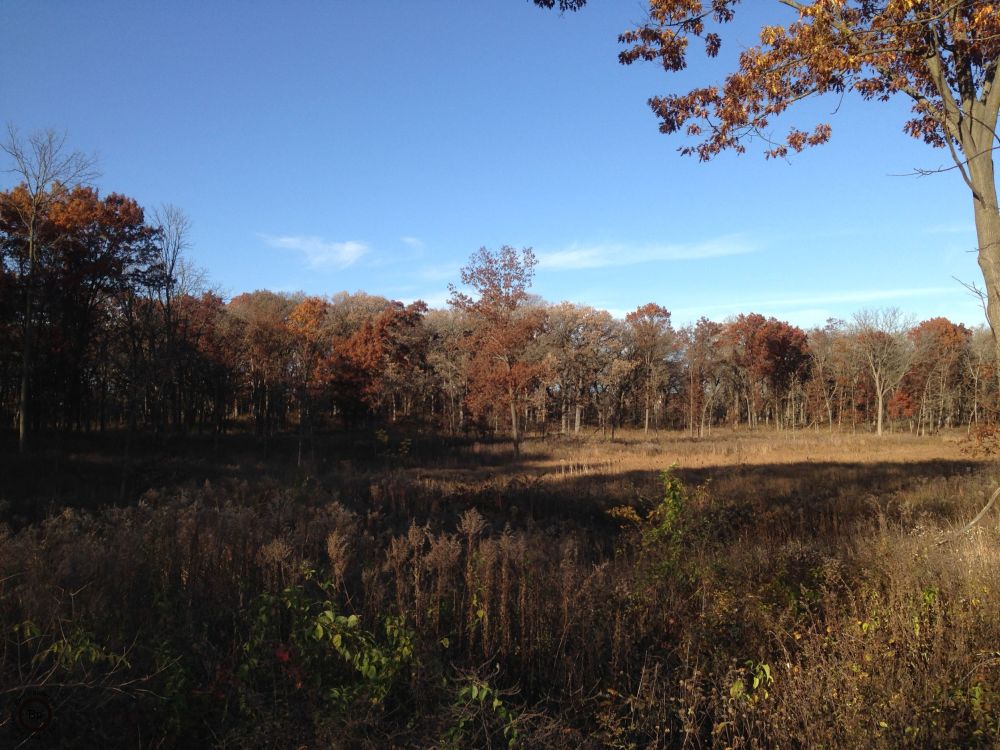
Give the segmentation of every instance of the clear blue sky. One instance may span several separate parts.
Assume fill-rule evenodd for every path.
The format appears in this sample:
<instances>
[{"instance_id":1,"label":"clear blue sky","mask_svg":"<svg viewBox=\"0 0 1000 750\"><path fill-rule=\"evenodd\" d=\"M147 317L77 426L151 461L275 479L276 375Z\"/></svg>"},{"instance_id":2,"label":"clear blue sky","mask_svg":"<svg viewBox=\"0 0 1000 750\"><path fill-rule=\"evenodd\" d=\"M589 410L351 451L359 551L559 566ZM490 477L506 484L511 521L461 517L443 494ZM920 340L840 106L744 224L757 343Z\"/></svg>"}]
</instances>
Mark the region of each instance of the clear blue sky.
<instances>
[{"instance_id":1,"label":"clear blue sky","mask_svg":"<svg viewBox=\"0 0 1000 750\"><path fill-rule=\"evenodd\" d=\"M321 294L358 290L442 307L459 268L479 246L533 246L541 261L533 290L549 301L571 300L622 313L652 300L673 311L676 324L755 311L807 326L866 307L896 306L918 318L942 315L977 326L984 318L977 303L952 277L979 282L970 196L955 172L926 178L893 176L947 164L947 156L901 134L905 104L866 104L853 98L812 103L794 120L808 126L813 115L833 123L833 142L784 162L764 161L761 146L705 164L676 154L680 139L659 134L647 97L718 77L700 58L683 76L670 78L654 65L621 67L616 36L643 15L640 0L598 0L577 15L541 11L524 0L337 0L285 2L92 2L4 0L0 4L0 118L26 131L47 127L67 131L72 147L99 156L102 190L126 193L148 207L170 202L186 211L193 224L191 257L229 294L260 288ZM756 17L746 17L724 49L723 59L755 41Z\"/></svg>"}]
</instances>

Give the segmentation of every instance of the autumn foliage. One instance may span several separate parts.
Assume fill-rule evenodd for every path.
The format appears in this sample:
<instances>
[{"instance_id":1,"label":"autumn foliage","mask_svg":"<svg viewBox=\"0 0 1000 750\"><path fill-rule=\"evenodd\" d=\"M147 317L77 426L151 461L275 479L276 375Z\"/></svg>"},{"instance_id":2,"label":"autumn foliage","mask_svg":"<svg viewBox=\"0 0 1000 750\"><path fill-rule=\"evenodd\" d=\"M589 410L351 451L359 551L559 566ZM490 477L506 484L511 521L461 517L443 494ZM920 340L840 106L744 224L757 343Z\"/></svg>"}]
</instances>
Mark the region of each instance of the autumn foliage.
<instances>
[{"instance_id":1,"label":"autumn foliage","mask_svg":"<svg viewBox=\"0 0 1000 750\"><path fill-rule=\"evenodd\" d=\"M31 427L38 435L123 429L135 434L222 433L245 425L267 445L280 433L297 433L301 462L311 455L317 431L399 424L452 433L509 434L518 448L526 435L597 430L610 437L629 424L650 431L681 428L704 435L715 426L833 427L905 429L920 432L996 421L997 369L987 333L936 318L914 325L891 311L866 311L850 324L835 321L811 331L753 313L676 328L666 306L648 302L618 321L605 311L568 303L550 305L528 294L536 260L530 250L478 250L460 275L466 292L452 286L449 310L430 310L421 302L408 304L362 293L317 297L257 291L225 299L207 289L176 289L160 261L161 228L147 222L141 207L127 197L80 188L55 195L40 225L41 248L32 282L36 351L31 390ZM18 419L27 270L22 228L10 204L24 198L17 188L0 195L0 246L3 252L0 333L0 409L8 426Z\"/></svg>"}]
</instances>

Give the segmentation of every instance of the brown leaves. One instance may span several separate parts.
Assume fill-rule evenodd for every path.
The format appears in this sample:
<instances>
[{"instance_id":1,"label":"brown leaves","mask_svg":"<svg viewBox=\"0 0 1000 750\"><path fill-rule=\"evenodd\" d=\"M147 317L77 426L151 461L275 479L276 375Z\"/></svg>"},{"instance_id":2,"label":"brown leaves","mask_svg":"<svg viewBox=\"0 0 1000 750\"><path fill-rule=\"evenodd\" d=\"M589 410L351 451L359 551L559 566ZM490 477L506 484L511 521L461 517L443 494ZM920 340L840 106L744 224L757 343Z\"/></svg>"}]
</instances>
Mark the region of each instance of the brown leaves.
<instances>
[{"instance_id":1,"label":"brown leaves","mask_svg":"<svg viewBox=\"0 0 1000 750\"><path fill-rule=\"evenodd\" d=\"M785 22L761 26L760 44L742 51L737 68L718 86L699 86L687 92L652 97L649 101L664 133L683 132L702 141L678 149L706 161L724 150L744 151L747 139L762 138L769 157L781 157L829 141L830 129L825 123L805 129L793 127L785 139L776 139L768 132L773 119L802 98L855 89L865 99L886 100L899 93L910 97L917 117L906 124L905 131L935 146L943 146L958 121L958 113L940 106L948 96L961 103L986 98L996 71L1000 45L1000 15L997 4L976 0L954 3L897 0L805 0L800 3L783 3L800 11ZM620 62L658 61L667 72L686 69L691 38L702 39L706 56L717 57L722 45L721 27L733 20L737 0L714 0L709 7L698 0L650 0L648 22L621 34L618 40L627 47L619 55ZM944 70L934 76L931 59Z\"/></svg>"},{"instance_id":2,"label":"brown leaves","mask_svg":"<svg viewBox=\"0 0 1000 750\"><path fill-rule=\"evenodd\" d=\"M544 315L542 311L526 308L529 288L537 261L531 248L523 248L520 253L510 246L503 246L497 252L481 247L461 270L461 281L476 290L478 297L474 298L449 285L452 307L469 313L474 326L466 339L470 354L468 404L474 413L483 414L499 400L514 409L523 392L534 382L541 370L540 365L528 362L524 357L529 343L542 326ZM514 422L511 431L517 444L517 427Z\"/></svg>"}]
</instances>

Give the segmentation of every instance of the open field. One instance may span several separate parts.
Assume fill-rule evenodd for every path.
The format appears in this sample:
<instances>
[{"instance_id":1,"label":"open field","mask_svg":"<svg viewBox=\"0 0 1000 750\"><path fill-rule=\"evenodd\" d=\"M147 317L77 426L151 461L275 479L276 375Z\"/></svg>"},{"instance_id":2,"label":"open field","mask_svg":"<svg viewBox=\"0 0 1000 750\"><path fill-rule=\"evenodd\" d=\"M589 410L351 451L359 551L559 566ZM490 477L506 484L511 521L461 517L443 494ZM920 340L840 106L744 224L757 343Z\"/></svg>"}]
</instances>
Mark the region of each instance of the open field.
<instances>
[{"instance_id":1,"label":"open field","mask_svg":"<svg viewBox=\"0 0 1000 750\"><path fill-rule=\"evenodd\" d=\"M629 433L610 443L593 436L528 440L517 459L507 443L428 441L387 432L324 439L301 468L292 443L273 442L266 455L252 439L143 446L125 475L111 444L62 445L33 460L50 462L50 472L8 473L0 489L7 525L0 528L1 746L54 746L335 748L340 747L996 747L1000 741L1000 535L995 508L973 529L959 534L1000 481L996 464L966 456L963 433L931 436L722 431L710 438ZM34 735L15 719L26 698L53 709L53 720Z\"/></svg>"}]
</instances>

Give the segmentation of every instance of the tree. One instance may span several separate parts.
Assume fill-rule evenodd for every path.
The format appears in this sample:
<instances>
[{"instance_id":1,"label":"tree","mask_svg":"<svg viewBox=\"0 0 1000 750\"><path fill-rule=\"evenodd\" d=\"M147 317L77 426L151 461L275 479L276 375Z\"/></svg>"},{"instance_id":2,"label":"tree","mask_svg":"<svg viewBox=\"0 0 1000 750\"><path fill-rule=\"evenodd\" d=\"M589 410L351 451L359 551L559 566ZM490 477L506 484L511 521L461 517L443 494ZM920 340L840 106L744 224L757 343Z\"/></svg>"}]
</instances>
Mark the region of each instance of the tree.
<instances>
[{"instance_id":1,"label":"tree","mask_svg":"<svg viewBox=\"0 0 1000 750\"><path fill-rule=\"evenodd\" d=\"M407 306L397 301L389 302L382 311L364 321L350 337L336 340L335 353L339 363L338 374L348 391L354 388L354 397L362 401L371 411L378 412L388 401L392 422L397 420L398 406L402 405L405 414L421 381L426 366L427 344L423 323L423 316L427 310L426 304L419 300Z\"/></svg>"},{"instance_id":2,"label":"tree","mask_svg":"<svg viewBox=\"0 0 1000 750\"><path fill-rule=\"evenodd\" d=\"M191 295L202 286L199 271L185 258L185 253L190 247L191 222L182 210L167 203L153 213L153 223L157 230L156 252L164 277L164 283L158 291L159 304L162 311L165 340L162 355L163 367L159 368L160 389L168 395L170 415L176 427L182 426L180 395L180 373L177 369L178 360L177 343L177 323L175 311L175 298L179 295Z\"/></svg>"},{"instance_id":3,"label":"tree","mask_svg":"<svg viewBox=\"0 0 1000 750\"><path fill-rule=\"evenodd\" d=\"M464 405L467 388L467 374L470 352L462 344L464 335L466 315L460 311L452 309L430 310L424 318L424 325L428 333L428 351L427 360L434 382L431 407L434 412L434 401L440 402L441 424L447 426L450 433L455 434L464 427L465 417Z\"/></svg>"},{"instance_id":4,"label":"tree","mask_svg":"<svg viewBox=\"0 0 1000 750\"><path fill-rule=\"evenodd\" d=\"M648 434L653 393L667 363L667 357L676 349L676 338L671 324L670 313L667 309L654 303L648 303L627 314L625 320L629 331L634 356L640 364L644 386L644 434Z\"/></svg>"},{"instance_id":5,"label":"tree","mask_svg":"<svg viewBox=\"0 0 1000 750\"><path fill-rule=\"evenodd\" d=\"M61 340L54 348L62 367L48 367L58 373L63 392L57 400L63 403L67 424L82 422L82 407L85 396L83 379L91 363L102 356L93 350L93 333L128 320L117 343L128 343L133 355L149 360L158 348L159 319L151 299L164 286L164 273L155 245L159 231L146 224L143 210L134 199L115 193L103 197L93 188L77 187L49 207L48 218L58 239L39 260L38 276L43 293L39 306ZM136 371L137 360L130 359L129 378L131 386L138 387ZM152 366L142 379L148 388L154 370ZM141 313L141 319L127 317L131 313Z\"/></svg>"},{"instance_id":6,"label":"tree","mask_svg":"<svg viewBox=\"0 0 1000 750\"><path fill-rule=\"evenodd\" d=\"M569 408L574 408L574 432L579 433L586 401L594 392L594 384L604 366L608 340L616 334L613 318L608 312L566 302L548 308L546 326L543 341L552 374L551 385L558 395L560 410L560 432L566 434L569 429Z\"/></svg>"},{"instance_id":7,"label":"tree","mask_svg":"<svg viewBox=\"0 0 1000 750\"><path fill-rule=\"evenodd\" d=\"M773 406L776 427L780 428L786 419L790 426L794 426L796 413L796 394L798 387L808 376L811 363L806 333L799 328L770 317L760 334L765 355L763 374ZM787 408L782 412L782 401L786 402Z\"/></svg>"},{"instance_id":8,"label":"tree","mask_svg":"<svg viewBox=\"0 0 1000 750\"><path fill-rule=\"evenodd\" d=\"M14 164L8 171L16 176L21 182L7 197L4 207L16 217L21 233L18 239L23 246L26 262L23 267L22 371L18 404L19 420L19 453L26 454L28 446L30 387L33 365L34 305L35 279L39 253L45 241L56 241L56 236L44 233L44 224L49 207L70 189L91 180L95 175L93 160L78 152L67 152L65 144L66 138L52 130L38 132L23 140L13 125L8 125L8 137L0 146Z\"/></svg>"},{"instance_id":9,"label":"tree","mask_svg":"<svg viewBox=\"0 0 1000 750\"><path fill-rule=\"evenodd\" d=\"M873 387L876 400L876 430L878 435L883 435L883 420L886 397L896 389L906 374L912 360L913 352L906 335L909 326L897 308L882 310L863 310L855 314L852 331L860 357L867 367Z\"/></svg>"},{"instance_id":10,"label":"tree","mask_svg":"<svg viewBox=\"0 0 1000 750\"><path fill-rule=\"evenodd\" d=\"M637 379L638 361L631 357L626 343L627 335L624 324L616 322L617 331L606 341L607 347L603 357L604 366L598 376L595 388L595 397L601 417L602 427L605 433L610 425L610 440L614 440L616 428L621 424L625 401L628 394L633 388Z\"/></svg>"},{"instance_id":11,"label":"tree","mask_svg":"<svg viewBox=\"0 0 1000 750\"><path fill-rule=\"evenodd\" d=\"M541 321L540 308L525 309L529 297L527 290L530 286L537 261L531 248L524 248L519 252L506 244L495 252L483 247L473 254L468 265L460 270L462 284L474 288L478 296L474 298L457 290L453 284L449 284L449 306L468 313L476 326L468 339L472 354L470 365L470 405L474 412L482 413L496 397L504 398L509 408L511 436L515 454L519 453L518 405L523 395L537 375L539 369L524 356L528 343L540 328Z\"/></svg>"},{"instance_id":12,"label":"tree","mask_svg":"<svg viewBox=\"0 0 1000 750\"><path fill-rule=\"evenodd\" d=\"M228 306L229 315L238 323L240 349L245 361L251 406L257 435L263 437L266 445L273 432L275 421L283 416L284 388L289 379L293 341L288 326L288 316L296 303L289 297L262 290L239 295L231 300Z\"/></svg>"},{"instance_id":13,"label":"tree","mask_svg":"<svg viewBox=\"0 0 1000 750\"><path fill-rule=\"evenodd\" d=\"M540 7L550 9L558 7L560 11L575 11L582 7L586 2L586 0L533 0L534 4Z\"/></svg>"},{"instance_id":14,"label":"tree","mask_svg":"<svg viewBox=\"0 0 1000 750\"><path fill-rule=\"evenodd\" d=\"M967 375L971 381L972 392L972 401L969 420L970 430L973 423L979 424L981 412L989 396L991 383L995 383L997 371L996 364L996 352L992 344L990 332L984 327L979 327L972 332L969 345L969 355L966 360ZM995 413L995 408L988 408Z\"/></svg>"},{"instance_id":15,"label":"tree","mask_svg":"<svg viewBox=\"0 0 1000 750\"><path fill-rule=\"evenodd\" d=\"M921 322L908 333L914 349L913 360L900 389L905 392L911 404L917 407L916 420L916 432L931 431L955 424L959 408L958 387L966 370L964 360L968 357L972 331L960 324L955 324L944 318L934 318Z\"/></svg>"},{"instance_id":16,"label":"tree","mask_svg":"<svg viewBox=\"0 0 1000 750\"><path fill-rule=\"evenodd\" d=\"M749 426L756 426L762 408L770 404L776 427L781 427L783 419L781 405L795 383L800 382L808 372L808 348L805 332L785 322L753 313L746 315L742 314L726 323L721 337L729 349L737 398L742 395L746 403Z\"/></svg>"},{"instance_id":17,"label":"tree","mask_svg":"<svg viewBox=\"0 0 1000 750\"><path fill-rule=\"evenodd\" d=\"M818 390L823 402L830 431L833 432L834 416L834 404L844 385L841 375L845 368L846 339L842 321L830 318L824 327L814 329L808 333L809 348L812 364L811 368L812 372L811 384L814 390Z\"/></svg>"},{"instance_id":18,"label":"tree","mask_svg":"<svg viewBox=\"0 0 1000 750\"><path fill-rule=\"evenodd\" d=\"M135 330L122 328L123 301L128 296L160 288L164 277L152 246L158 231L145 223L143 211L134 200L114 193L102 198L94 188L78 187L71 190L59 187L45 199L45 211L36 214L34 231L23 223L30 194L22 185L0 195L0 243L4 248L2 261L14 276L11 293L20 303L29 296L31 313L27 322L24 307L20 319L22 365L25 344L29 353L31 384L30 417L24 431L59 420L69 429L89 425L95 390L103 413L110 361L125 351ZM36 240L30 244L24 238L33 233ZM24 336L25 326L31 329L27 340ZM23 396L24 372L22 367L21 392ZM144 335L154 332L147 326Z\"/></svg>"},{"instance_id":19,"label":"tree","mask_svg":"<svg viewBox=\"0 0 1000 750\"><path fill-rule=\"evenodd\" d=\"M723 331L723 326L702 316L695 324L683 330L685 364L687 368L687 377L689 420L689 428L692 438L696 433L696 412L700 412L700 419L697 423L697 433L699 437L704 435L707 421L719 392L722 381L719 353L719 339Z\"/></svg>"},{"instance_id":20,"label":"tree","mask_svg":"<svg viewBox=\"0 0 1000 750\"><path fill-rule=\"evenodd\" d=\"M816 96L854 92L867 101L885 101L901 95L912 103L912 115L902 130L932 146L946 149L971 194L978 242L978 259L986 283L987 313L1000 351L1000 223L993 153L1000 143L996 130L1000 105L1000 11L992 0L777 0L776 6L793 15L760 29L760 43L741 51L736 69L718 85L699 86L683 93L652 97L649 102L665 134L682 133L697 139L679 150L705 161L727 149L742 153L751 138L763 139L767 156L779 157L827 142L832 132L825 122L802 129L793 126L783 138L771 135L772 122L799 101ZM618 57L623 64L656 60L668 73L686 69L689 50L696 42L709 58L719 55L724 27L734 20L740 0L649 0L648 21L618 37L627 47ZM561 10L577 10L586 0L560 3ZM553 7L553 0L533 0L540 7Z\"/></svg>"},{"instance_id":21,"label":"tree","mask_svg":"<svg viewBox=\"0 0 1000 750\"><path fill-rule=\"evenodd\" d=\"M207 292L198 297L183 295L176 298L176 318L178 326L177 369L183 385L181 389L184 418L188 427L193 426L196 416L202 427L210 423L213 431L217 436L224 432L226 407L231 394L236 368L232 365L236 358L231 351L237 347L233 337L225 335L233 330L232 321L227 316L225 304L220 296Z\"/></svg>"},{"instance_id":22,"label":"tree","mask_svg":"<svg viewBox=\"0 0 1000 750\"><path fill-rule=\"evenodd\" d=\"M322 361L329 345L323 330L323 325L328 313L328 303L320 297L306 297L289 312L287 325L292 338L292 369L299 409L297 465L302 466L304 437L307 429L310 443L310 453L313 454L313 401L318 382L322 379Z\"/></svg>"}]
</instances>

